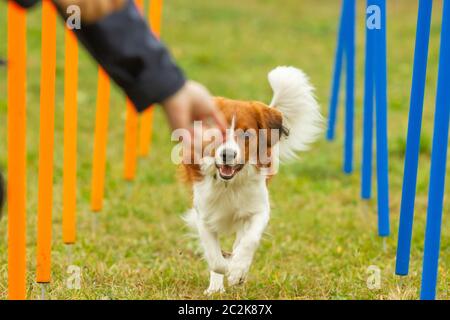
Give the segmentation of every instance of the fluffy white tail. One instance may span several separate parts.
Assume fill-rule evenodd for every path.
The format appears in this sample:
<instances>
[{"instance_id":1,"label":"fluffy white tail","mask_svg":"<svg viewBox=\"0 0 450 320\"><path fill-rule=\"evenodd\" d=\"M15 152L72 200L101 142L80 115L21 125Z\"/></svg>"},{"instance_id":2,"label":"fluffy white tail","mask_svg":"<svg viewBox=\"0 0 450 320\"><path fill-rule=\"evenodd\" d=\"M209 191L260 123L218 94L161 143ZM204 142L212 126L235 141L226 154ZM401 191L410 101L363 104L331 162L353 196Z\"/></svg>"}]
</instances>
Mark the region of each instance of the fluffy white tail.
<instances>
[{"instance_id":1,"label":"fluffy white tail","mask_svg":"<svg viewBox=\"0 0 450 320\"><path fill-rule=\"evenodd\" d=\"M297 158L297 152L308 150L310 144L316 141L322 132L323 128L324 120L320 113L319 106L314 95L314 89L310 83L308 78L304 72L294 67L278 67L269 73L268 78L274 93L273 99L270 105L280 111L283 115L283 124L289 131L289 136L281 139L279 147L280 155L280 159L284 161Z\"/></svg>"}]
</instances>

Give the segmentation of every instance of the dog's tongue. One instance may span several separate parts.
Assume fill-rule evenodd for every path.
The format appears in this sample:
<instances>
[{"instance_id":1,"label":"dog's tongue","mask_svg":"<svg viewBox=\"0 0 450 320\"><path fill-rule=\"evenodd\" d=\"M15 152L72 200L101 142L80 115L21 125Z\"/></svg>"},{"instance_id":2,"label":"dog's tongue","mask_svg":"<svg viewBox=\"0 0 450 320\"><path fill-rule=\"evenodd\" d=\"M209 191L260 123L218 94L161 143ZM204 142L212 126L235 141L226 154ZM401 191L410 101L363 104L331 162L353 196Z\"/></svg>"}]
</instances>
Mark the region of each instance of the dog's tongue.
<instances>
[{"instance_id":1,"label":"dog's tongue","mask_svg":"<svg viewBox=\"0 0 450 320\"><path fill-rule=\"evenodd\" d=\"M221 174L225 176L229 176L233 175L234 171L233 167L226 165L225 165L220 168L220 170Z\"/></svg>"}]
</instances>

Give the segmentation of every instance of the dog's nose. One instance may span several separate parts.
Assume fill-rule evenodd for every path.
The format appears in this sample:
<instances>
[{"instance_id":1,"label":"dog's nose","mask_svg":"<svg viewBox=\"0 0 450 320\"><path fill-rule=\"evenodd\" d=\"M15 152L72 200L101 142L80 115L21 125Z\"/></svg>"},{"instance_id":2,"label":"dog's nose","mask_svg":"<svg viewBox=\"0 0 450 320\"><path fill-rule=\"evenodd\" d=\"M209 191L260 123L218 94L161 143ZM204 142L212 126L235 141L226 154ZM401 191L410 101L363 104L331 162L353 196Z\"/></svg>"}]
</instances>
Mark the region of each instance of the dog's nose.
<instances>
[{"instance_id":1,"label":"dog's nose","mask_svg":"<svg viewBox=\"0 0 450 320\"><path fill-rule=\"evenodd\" d=\"M224 163L227 163L236 159L237 155L237 153L235 150L229 149L223 149L221 153L221 157Z\"/></svg>"}]
</instances>

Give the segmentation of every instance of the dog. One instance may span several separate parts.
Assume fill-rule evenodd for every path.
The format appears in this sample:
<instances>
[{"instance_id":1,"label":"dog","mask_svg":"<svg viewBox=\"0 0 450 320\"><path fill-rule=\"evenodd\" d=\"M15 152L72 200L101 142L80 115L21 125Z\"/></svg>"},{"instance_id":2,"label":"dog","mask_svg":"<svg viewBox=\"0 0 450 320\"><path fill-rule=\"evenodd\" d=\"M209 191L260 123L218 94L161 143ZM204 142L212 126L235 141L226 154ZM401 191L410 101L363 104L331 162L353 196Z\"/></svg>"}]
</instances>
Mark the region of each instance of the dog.
<instances>
[{"instance_id":1,"label":"dog","mask_svg":"<svg viewBox=\"0 0 450 320\"><path fill-rule=\"evenodd\" d=\"M226 276L229 286L241 284L245 281L257 249L270 218L270 205L268 187L268 182L276 173L278 158L282 163L295 159L298 152L308 150L309 145L316 141L323 130L323 120L314 94L314 90L307 76L300 70L293 67L278 67L269 73L268 78L274 94L270 106L260 102L238 101L215 97L216 103L225 116L230 126L227 132L226 140L201 156L200 163L183 163L184 172L193 189L193 207L183 217L188 226L193 229L200 240L210 272L210 283L204 294L221 293L225 291L224 280ZM222 235L235 235L232 253L228 255L223 254L218 237ZM256 144L257 155L252 155L250 139ZM261 152L264 148L267 154L267 159L262 159ZM268 131L276 133L268 135Z\"/></svg>"}]
</instances>

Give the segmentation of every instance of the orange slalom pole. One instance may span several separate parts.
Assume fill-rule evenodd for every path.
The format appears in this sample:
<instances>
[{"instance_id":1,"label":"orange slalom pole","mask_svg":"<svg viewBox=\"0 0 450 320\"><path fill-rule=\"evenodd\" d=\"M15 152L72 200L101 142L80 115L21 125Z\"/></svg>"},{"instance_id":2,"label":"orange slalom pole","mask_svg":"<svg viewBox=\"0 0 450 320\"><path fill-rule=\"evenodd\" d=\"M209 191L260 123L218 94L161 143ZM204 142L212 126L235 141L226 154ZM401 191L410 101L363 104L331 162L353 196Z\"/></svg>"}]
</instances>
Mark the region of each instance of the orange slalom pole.
<instances>
[{"instance_id":1,"label":"orange slalom pole","mask_svg":"<svg viewBox=\"0 0 450 320\"><path fill-rule=\"evenodd\" d=\"M144 1L142 0L135 0L135 2L138 8L141 12L142 13L143 13Z\"/></svg>"},{"instance_id":2,"label":"orange slalom pole","mask_svg":"<svg viewBox=\"0 0 450 320\"><path fill-rule=\"evenodd\" d=\"M78 66L78 45L76 37L74 33L66 27L65 32L65 73L64 96L64 145L63 184L63 216L62 220L63 226L63 242L66 244L74 244L76 240L76 219L77 185L77 125L78 121L77 110Z\"/></svg>"},{"instance_id":3,"label":"orange slalom pole","mask_svg":"<svg viewBox=\"0 0 450 320\"><path fill-rule=\"evenodd\" d=\"M53 173L54 151L55 94L56 68L56 21L57 17L56 10L50 0L44 0L42 3L42 39L41 72L40 109L40 136L39 159L38 202L37 237L37 263L36 278L38 283L49 283L51 276L52 213L53 207Z\"/></svg>"},{"instance_id":4,"label":"orange slalom pole","mask_svg":"<svg viewBox=\"0 0 450 320\"><path fill-rule=\"evenodd\" d=\"M137 152L137 142L138 136L139 116L134 107L131 101L127 97L126 102L126 112L124 146L124 180L132 181L135 177L136 172ZM143 12L143 0L135 0L136 5L141 12Z\"/></svg>"},{"instance_id":5,"label":"orange slalom pole","mask_svg":"<svg viewBox=\"0 0 450 320\"><path fill-rule=\"evenodd\" d=\"M148 155L150 151L152 139L153 125L153 107L147 108L147 110L143 112L141 119L141 124L139 136L139 156L143 157ZM163 0L150 0L149 12L149 16L150 26L153 32L158 38L160 37L161 29L162 12Z\"/></svg>"},{"instance_id":6,"label":"orange slalom pole","mask_svg":"<svg viewBox=\"0 0 450 320\"><path fill-rule=\"evenodd\" d=\"M8 43L7 55L8 59L8 77L7 81L8 109L7 121L8 131L8 184L7 188L8 198L8 295L10 300L21 300L26 299L26 12L12 1L8 1L7 11L8 27L7 35Z\"/></svg>"},{"instance_id":7,"label":"orange slalom pole","mask_svg":"<svg viewBox=\"0 0 450 320\"><path fill-rule=\"evenodd\" d=\"M163 0L150 0L149 13L149 20L151 29L155 35L159 38L161 33L161 28Z\"/></svg>"},{"instance_id":8,"label":"orange slalom pole","mask_svg":"<svg viewBox=\"0 0 450 320\"><path fill-rule=\"evenodd\" d=\"M134 179L136 171L137 149L138 119L138 114L132 102L127 98L126 101L126 114L125 135L124 158L124 179L130 181Z\"/></svg>"},{"instance_id":9,"label":"orange slalom pole","mask_svg":"<svg viewBox=\"0 0 450 320\"><path fill-rule=\"evenodd\" d=\"M102 210L103 205L104 191L106 160L107 137L108 131L109 105L110 103L110 81L105 71L100 66L98 77L97 107L96 118L96 122L94 142L93 163L92 182L91 186L92 190L91 208L93 212L98 212Z\"/></svg>"},{"instance_id":10,"label":"orange slalom pole","mask_svg":"<svg viewBox=\"0 0 450 320\"><path fill-rule=\"evenodd\" d=\"M149 108L142 112L140 128L139 135L139 140L138 153L140 157L144 157L148 155L150 151L152 142L153 124L153 120L154 112L153 107L149 107Z\"/></svg>"}]
</instances>

